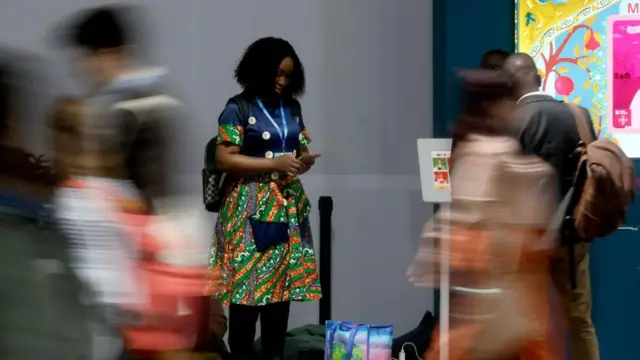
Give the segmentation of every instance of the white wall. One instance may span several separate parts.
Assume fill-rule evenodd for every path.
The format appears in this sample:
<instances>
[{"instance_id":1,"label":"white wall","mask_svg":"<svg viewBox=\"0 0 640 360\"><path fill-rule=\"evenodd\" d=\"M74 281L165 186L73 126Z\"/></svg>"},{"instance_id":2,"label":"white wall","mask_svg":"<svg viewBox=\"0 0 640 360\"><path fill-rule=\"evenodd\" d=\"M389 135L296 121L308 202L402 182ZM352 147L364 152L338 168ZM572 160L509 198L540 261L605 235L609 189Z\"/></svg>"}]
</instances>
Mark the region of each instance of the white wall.
<instances>
[{"instance_id":1,"label":"white wall","mask_svg":"<svg viewBox=\"0 0 640 360\"><path fill-rule=\"evenodd\" d=\"M258 37L270 35L284 37L293 43L306 66L309 90L302 100L306 123L314 140L313 149L324 154L314 171L305 177L304 182L315 207L320 195L334 196L334 206L333 319L374 323L394 323L398 334L414 327L426 309L432 309L432 291L412 287L406 280L405 272L416 250L420 229L432 210L420 200L416 138L430 136L432 128L432 37L431 0L154 0L136 2L149 5L148 24L152 59L170 68L176 89L189 105L193 118L183 120L190 139L183 144L184 160L192 175L185 178L185 186L199 191L199 171L205 142L215 134L217 116L228 97L239 91L232 78L232 70L245 47ZM48 97L68 91L68 70L61 53L44 42L51 25L73 10L105 2L96 0L3 0L0 15L0 43L36 52L56 61L49 65L37 65L41 72L54 80L45 87L36 82L27 86ZM293 306L291 326L317 322L318 302ZM40 122L45 103L30 102L32 122ZM42 148L41 133L30 131L33 148Z\"/></svg>"}]
</instances>

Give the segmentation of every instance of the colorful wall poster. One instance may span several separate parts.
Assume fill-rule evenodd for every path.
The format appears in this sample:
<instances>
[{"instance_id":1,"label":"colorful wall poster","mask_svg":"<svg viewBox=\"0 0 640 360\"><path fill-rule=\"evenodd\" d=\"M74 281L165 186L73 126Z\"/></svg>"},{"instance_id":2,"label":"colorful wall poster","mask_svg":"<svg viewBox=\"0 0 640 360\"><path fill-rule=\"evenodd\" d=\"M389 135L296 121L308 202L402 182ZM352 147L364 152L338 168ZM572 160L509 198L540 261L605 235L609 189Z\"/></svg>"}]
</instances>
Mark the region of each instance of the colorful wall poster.
<instances>
[{"instance_id":1,"label":"colorful wall poster","mask_svg":"<svg viewBox=\"0 0 640 360\"><path fill-rule=\"evenodd\" d=\"M607 126L615 134L640 134L640 17L616 16L609 16L608 21L608 29L607 40L609 45L608 58L608 91L611 117L609 115Z\"/></svg>"},{"instance_id":2,"label":"colorful wall poster","mask_svg":"<svg viewBox=\"0 0 640 360\"><path fill-rule=\"evenodd\" d=\"M640 97L634 102L635 94L640 87L640 64L637 69L639 74L635 75L640 53L629 49L637 41L634 34L624 33L621 27L630 26L633 33L636 22L640 24L640 0L516 0L516 51L529 53L536 62L543 81L541 89L559 99L578 104L589 110L598 137L610 138L617 142L629 157L640 157L640 113L634 118L635 106L640 107Z\"/></svg>"},{"instance_id":3,"label":"colorful wall poster","mask_svg":"<svg viewBox=\"0 0 640 360\"><path fill-rule=\"evenodd\" d=\"M450 190L449 168L451 163L450 156L450 151L432 151L431 153L433 176L434 182L434 186L436 190Z\"/></svg>"}]
</instances>

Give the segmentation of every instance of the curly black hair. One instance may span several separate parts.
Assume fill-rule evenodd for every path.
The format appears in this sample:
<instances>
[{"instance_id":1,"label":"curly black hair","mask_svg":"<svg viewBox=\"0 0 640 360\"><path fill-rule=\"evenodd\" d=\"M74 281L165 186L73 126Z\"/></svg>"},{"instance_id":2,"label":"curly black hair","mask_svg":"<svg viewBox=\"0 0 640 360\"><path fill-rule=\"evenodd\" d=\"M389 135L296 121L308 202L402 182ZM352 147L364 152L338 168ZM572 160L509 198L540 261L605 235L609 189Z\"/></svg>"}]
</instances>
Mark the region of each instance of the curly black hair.
<instances>
[{"instance_id":1,"label":"curly black hair","mask_svg":"<svg viewBox=\"0 0 640 360\"><path fill-rule=\"evenodd\" d=\"M235 78L237 82L243 89L246 94L253 96L266 96L274 93L274 83L280 63L287 57L292 58L294 65L293 72L290 74L288 86L284 89L283 97L299 97L304 93L305 87L305 80L304 67L294 49L290 43L284 39L272 37L266 37L253 42L245 51L238 65L235 70Z\"/></svg>"}]
</instances>

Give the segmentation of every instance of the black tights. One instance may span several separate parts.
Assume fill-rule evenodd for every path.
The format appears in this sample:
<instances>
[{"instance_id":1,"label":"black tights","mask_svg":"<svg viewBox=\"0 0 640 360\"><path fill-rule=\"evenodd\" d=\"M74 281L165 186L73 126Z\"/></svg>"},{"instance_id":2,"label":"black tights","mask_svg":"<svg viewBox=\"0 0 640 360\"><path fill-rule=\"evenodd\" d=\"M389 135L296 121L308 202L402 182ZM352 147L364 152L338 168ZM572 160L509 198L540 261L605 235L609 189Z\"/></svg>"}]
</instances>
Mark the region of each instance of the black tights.
<instances>
[{"instance_id":1,"label":"black tights","mask_svg":"<svg viewBox=\"0 0 640 360\"><path fill-rule=\"evenodd\" d=\"M261 334L262 360L269 360L282 359L283 357L290 307L290 301L258 306L231 304L229 308L229 323L228 344L234 360L255 360L256 358L253 345L254 341L258 316L260 318Z\"/></svg>"}]
</instances>

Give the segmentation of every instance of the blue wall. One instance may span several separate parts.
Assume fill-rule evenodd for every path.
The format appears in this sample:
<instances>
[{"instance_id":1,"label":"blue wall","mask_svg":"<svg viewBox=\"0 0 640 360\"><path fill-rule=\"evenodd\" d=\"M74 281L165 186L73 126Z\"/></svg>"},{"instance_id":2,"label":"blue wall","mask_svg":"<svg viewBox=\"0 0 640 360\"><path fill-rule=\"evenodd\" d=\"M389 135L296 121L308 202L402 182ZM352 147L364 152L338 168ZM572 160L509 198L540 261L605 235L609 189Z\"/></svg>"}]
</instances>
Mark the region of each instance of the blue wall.
<instances>
[{"instance_id":1,"label":"blue wall","mask_svg":"<svg viewBox=\"0 0 640 360\"><path fill-rule=\"evenodd\" d=\"M482 56L489 49L497 48L509 51L514 51L514 13L515 9L514 0L433 0L434 88L434 137L447 137L451 136L451 130L459 111L459 95L455 72L455 68L477 68Z\"/></svg>"}]
</instances>

